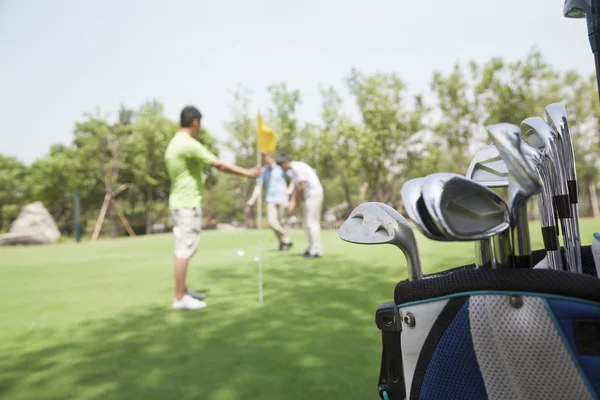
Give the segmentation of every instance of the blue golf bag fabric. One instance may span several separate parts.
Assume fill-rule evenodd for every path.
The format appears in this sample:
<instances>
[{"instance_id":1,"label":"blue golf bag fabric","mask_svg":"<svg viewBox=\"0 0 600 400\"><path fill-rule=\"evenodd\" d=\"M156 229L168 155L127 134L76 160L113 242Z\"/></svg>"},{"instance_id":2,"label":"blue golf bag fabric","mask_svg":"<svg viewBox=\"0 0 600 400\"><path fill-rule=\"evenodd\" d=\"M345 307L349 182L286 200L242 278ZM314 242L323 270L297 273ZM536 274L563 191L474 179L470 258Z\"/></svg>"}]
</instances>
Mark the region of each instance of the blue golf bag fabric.
<instances>
[{"instance_id":1,"label":"blue golf bag fabric","mask_svg":"<svg viewBox=\"0 0 600 400\"><path fill-rule=\"evenodd\" d=\"M379 389L381 398L438 399L599 399L600 389L600 280L594 276L549 270L517 269L504 270L478 269L466 266L428 277L418 281L403 281L396 286L395 297L396 338L401 356L400 365L394 368L401 371L404 390L387 390L396 380L386 379L385 368L390 369L389 362L382 369ZM589 270L590 251L589 246L582 248L585 269ZM387 345L390 349L393 345L388 336Z\"/></svg>"}]
</instances>

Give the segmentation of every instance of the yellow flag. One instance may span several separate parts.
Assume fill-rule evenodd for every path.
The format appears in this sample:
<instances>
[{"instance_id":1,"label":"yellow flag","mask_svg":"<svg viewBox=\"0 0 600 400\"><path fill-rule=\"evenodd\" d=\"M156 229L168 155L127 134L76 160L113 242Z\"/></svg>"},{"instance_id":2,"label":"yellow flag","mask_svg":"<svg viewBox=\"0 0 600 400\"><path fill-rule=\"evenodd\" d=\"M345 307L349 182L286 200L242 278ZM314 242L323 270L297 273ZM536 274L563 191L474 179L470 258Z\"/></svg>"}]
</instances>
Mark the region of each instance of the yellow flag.
<instances>
[{"instance_id":1,"label":"yellow flag","mask_svg":"<svg viewBox=\"0 0 600 400\"><path fill-rule=\"evenodd\" d=\"M276 147L277 141L277 135L266 125L264 123L261 117L260 113L258 113L257 118L257 147L260 152L265 153L269 153L274 151Z\"/></svg>"}]
</instances>

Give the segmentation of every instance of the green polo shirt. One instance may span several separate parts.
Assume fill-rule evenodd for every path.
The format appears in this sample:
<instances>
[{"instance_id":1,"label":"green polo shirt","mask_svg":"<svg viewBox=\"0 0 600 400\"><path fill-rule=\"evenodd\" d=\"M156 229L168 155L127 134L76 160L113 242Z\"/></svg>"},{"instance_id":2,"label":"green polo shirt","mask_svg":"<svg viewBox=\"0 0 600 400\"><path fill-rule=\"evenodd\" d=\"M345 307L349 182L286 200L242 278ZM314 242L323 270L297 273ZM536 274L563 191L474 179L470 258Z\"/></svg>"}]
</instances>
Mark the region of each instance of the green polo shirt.
<instances>
[{"instance_id":1,"label":"green polo shirt","mask_svg":"<svg viewBox=\"0 0 600 400\"><path fill-rule=\"evenodd\" d=\"M177 132L168 145L165 154L165 161L166 167L171 183L171 190L169 200L169 209L174 210L182 208L188 208L201 207L202 198L204 189L204 176L203 172L205 167L215 161L218 158L213 154L203 145L185 132Z\"/></svg>"}]
</instances>

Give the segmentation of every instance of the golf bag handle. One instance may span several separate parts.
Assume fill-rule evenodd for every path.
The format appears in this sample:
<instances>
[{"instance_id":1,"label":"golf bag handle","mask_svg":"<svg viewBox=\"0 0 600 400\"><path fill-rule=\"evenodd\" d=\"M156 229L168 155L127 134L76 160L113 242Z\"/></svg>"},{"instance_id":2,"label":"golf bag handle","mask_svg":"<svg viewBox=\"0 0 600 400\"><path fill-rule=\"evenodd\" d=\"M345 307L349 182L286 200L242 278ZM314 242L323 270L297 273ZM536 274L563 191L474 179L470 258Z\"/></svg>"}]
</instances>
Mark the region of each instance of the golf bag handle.
<instances>
[{"instance_id":1,"label":"golf bag handle","mask_svg":"<svg viewBox=\"0 0 600 400\"><path fill-rule=\"evenodd\" d=\"M400 400L406 398L401 346L401 321L398 313L398 309L393 300L380 305L377 310L376 315L376 322L377 326L382 332L382 360L378 385L378 391L379 395L382 400Z\"/></svg>"}]
</instances>

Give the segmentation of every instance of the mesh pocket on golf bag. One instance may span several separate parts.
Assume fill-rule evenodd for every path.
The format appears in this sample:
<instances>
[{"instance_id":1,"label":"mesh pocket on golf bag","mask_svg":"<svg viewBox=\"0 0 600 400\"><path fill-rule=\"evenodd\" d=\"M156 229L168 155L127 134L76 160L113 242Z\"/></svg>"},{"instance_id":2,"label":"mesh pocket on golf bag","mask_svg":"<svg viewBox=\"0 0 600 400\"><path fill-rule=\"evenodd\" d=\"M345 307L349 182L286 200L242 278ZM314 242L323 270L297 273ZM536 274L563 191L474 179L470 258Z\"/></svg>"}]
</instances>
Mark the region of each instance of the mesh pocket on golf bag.
<instances>
[{"instance_id":1,"label":"mesh pocket on golf bag","mask_svg":"<svg viewBox=\"0 0 600 400\"><path fill-rule=\"evenodd\" d=\"M599 338L583 334L575 328L580 321L600 321L600 303L584 302L578 299L557 298L543 295L513 296L505 294L482 294L454 297L450 300L435 300L417 305L403 305L399 307L401 315L410 312L415 319L416 324L431 317L431 313L439 313L421 349L405 348L411 341L411 328L404 327L402 332L403 359L406 352L409 359L415 351L419 351L418 361L413 371L407 371L405 376L414 378L408 385L411 399L533 399L595 399L600 389L600 353L581 353L582 348L590 349L598 345ZM445 306L441 311L439 306L439 302L445 302ZM581 346L581 341L587 341L586 346Z\"/></svg>"}]
</instances>

